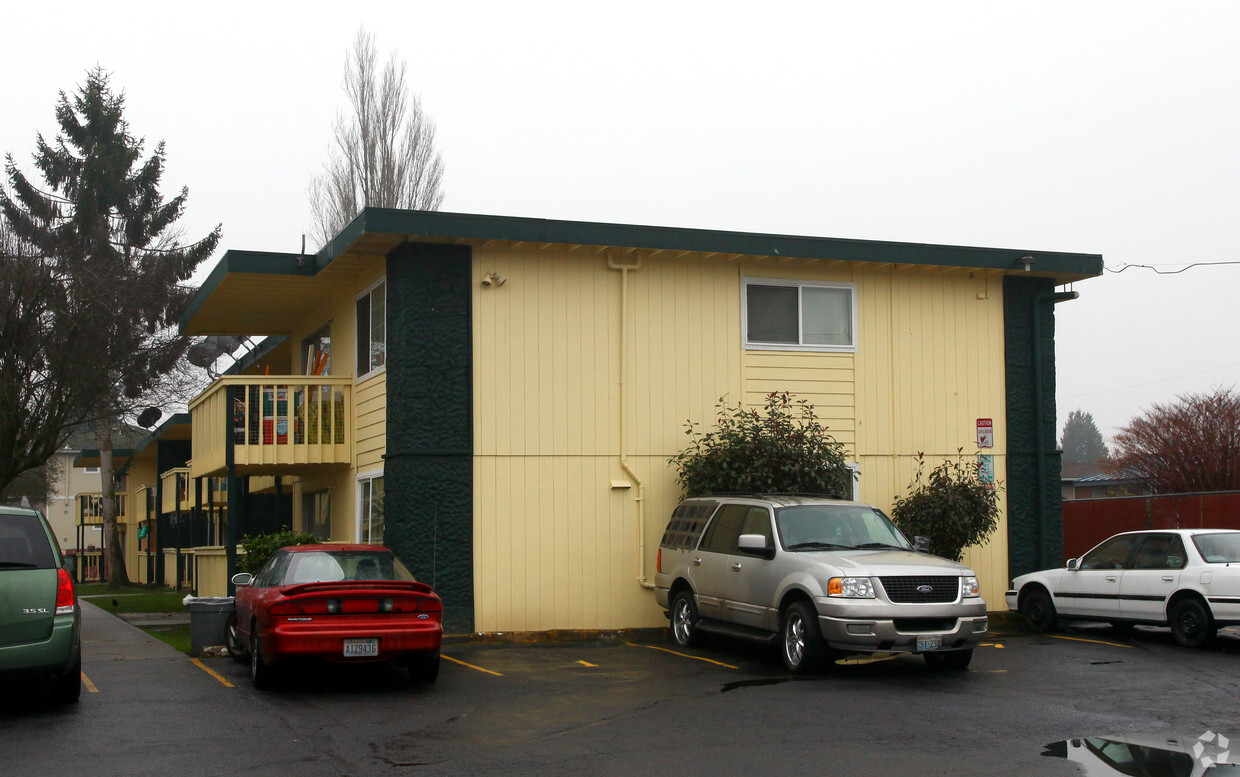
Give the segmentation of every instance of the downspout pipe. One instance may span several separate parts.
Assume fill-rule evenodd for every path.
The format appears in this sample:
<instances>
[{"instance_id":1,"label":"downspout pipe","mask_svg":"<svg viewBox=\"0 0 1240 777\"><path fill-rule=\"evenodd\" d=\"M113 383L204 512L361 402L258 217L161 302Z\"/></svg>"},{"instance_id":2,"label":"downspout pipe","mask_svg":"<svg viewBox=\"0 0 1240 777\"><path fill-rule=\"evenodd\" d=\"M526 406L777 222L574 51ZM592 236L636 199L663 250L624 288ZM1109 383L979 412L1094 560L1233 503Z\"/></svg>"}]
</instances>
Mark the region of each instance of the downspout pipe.
<instances>
[{"instance_id":1,"label":"downspout pipe","mask_svg":"<svg viewBox=\"0 0 1240 777\"><path fill-rule=\"evenodd\" d=\"M1044 432L1045 421L1040 312L1044 303L1049 301L1053 304L1078 299L1079 293L1075 291L1061 292L1043 292L1034 297L1032 309L1032 350L1034 370L1035 431L1036 457L1036 492L1038 540L1038 569L1045 569L1051 566L1046 548L1048 531L1046 509L1046 445Z\"/></svg>"},{"instance_id":2,"label":"downspout pipe","mask_svg":"<svg viewBox=\"0 0 1240 777\"><path fill-rule=\"evenodd\" d=\"M636 489L638 548L638 584L645 589L653 589L655 584L647 579L645 572L646 543L645 538L644 483L628 462L626 409L628 398L627 367L627 333L629 322L628 289L629 273L642 267L640 255L632 264L618 263L610 251L607 260L609 269L621 271L621 295L619 361L619 409L620 465L622 470L632 482Z\"/></svg>"}]
</instances>

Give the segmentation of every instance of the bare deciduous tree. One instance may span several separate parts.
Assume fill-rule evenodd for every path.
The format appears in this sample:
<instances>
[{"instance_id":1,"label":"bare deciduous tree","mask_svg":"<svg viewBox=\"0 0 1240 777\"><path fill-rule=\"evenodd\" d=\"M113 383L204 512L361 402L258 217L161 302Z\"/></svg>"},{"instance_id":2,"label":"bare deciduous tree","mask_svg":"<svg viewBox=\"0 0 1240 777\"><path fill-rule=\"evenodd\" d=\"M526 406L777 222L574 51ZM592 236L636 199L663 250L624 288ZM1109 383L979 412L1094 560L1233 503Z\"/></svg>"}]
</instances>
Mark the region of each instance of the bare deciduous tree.
<instances>
[{"instance_id":1,"label":"bare deciduous tree","mask_svg":"<svg viewBox=\"0 0 1240 777\"><path fill-rule=\"evenodd\" d=\"M1150 489L1157 494L1206 492L1240 490L1240 395L1232 388L1219 388L1210 393L1182 395L1173 403L1154 406L1122 428L1114 437L1115 451L1112 460L1115 469L1127 471L1146 478Z\"/></svg>"},{"instance_id":2,"label":"bare deciduous tree","mask_svg":"<svg viewBox=\"0 0 1240 777\"><path fill-rule=\"evenodd\" d=\"M360 30L346 59L344 87L351 109L338 115L334 126L335 144L321 174L312 179L309 194L316 235L324 245L366 206L438 211L442 201L443 160L435 145L435 123L423 110L420 98L407 87L405 62L393 52L380 70L373 35Z\"/></svg>"}]
</instances>

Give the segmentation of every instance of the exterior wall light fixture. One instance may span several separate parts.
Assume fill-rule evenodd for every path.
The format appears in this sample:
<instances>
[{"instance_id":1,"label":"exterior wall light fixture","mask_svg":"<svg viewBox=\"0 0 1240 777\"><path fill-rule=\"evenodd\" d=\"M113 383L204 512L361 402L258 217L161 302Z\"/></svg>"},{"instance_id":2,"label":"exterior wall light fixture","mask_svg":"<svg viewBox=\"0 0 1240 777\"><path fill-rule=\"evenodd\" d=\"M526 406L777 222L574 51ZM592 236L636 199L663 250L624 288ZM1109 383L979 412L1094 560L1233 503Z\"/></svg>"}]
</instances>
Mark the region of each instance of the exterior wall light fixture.
<instances>
[{"instance_id":1,"label":"exterior wall light fixture","mask_svg":"<svg viewBox=\"0 0 1240 777\"><path fill-rule=\"evenodd\" d=\"M503 286L508 281L506 277L496 272L493 271L486 273L481 282L481 286L485 288L494 286L495 287Z\"/></svg>"}]
</instances>

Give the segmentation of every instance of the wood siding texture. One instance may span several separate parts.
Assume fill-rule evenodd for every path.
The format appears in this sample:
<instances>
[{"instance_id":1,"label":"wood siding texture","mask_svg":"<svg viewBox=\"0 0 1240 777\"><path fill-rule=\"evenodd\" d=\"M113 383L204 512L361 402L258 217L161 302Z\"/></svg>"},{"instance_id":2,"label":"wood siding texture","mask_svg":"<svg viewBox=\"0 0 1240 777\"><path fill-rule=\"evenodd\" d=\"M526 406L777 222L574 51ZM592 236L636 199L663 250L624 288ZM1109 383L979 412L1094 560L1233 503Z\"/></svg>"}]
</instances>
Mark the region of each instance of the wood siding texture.
<instances>
[{"instance_id":1,"label":"wood siding texture","mask_svg":"<svg viewBox=\"0 0 1240 777\"><path fill-rule=\"evenodd\" d=\"M592 248L495 244L476 248L474 259L475 574L477 631L619 628L667 624L638 576L652 580L659 539L680 493L667 459L687 444L686 420L712 429L718 400L760 405L771 391L789 391L809 400L861 468L861 498L885 510L907 489L920 451L934 462L961 449L974 456L976 419L995 418L996 475L1003 479L1004 376L1001 286L980 272L879 268L861 264L642 257L640 268L629 273L628 326L624 334L626 397L621 431L621 272L608 267L607 254ZM744 350L741 340L741 280L744 276L854 282L858 296L858 350L855 354ZM1001 608L1006 581L1006 531L1002 526L989 545L965 557L978 572L990 608ZM622 447L643 485L644 533L638 536L638 488L613 488L613 481L629 481L620 464ZM507 276L504 286L480 287L488 271ZM617 263L633 263L636 255L615 254Z\"/></svg>"},{"instance_id":2,"label":"wood siding texture","mask_svg":"<svg viewBox=\"0 0 1240 777\"><path fill-rule=\"evenodd\" d=\"M355 456L355 472L362 473L383 469L383 456L386 446L386 371L355 385L354 390L355 419L353 427L356 431Z\"/></svg>"}]
</instances>

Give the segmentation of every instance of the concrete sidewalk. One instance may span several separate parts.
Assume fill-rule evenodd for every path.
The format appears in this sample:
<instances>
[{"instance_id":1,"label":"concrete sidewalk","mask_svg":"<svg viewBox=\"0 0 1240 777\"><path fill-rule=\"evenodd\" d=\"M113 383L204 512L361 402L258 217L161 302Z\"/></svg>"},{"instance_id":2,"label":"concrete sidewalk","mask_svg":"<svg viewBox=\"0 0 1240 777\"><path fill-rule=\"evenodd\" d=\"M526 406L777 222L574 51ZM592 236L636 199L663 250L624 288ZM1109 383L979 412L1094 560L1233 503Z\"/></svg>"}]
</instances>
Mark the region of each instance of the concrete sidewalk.
<instances>
[{"instance_id":1,"label":"concrete sidewalk","mask_svg":"<svg viewBox=\"0 0 1240 777\"><path fill-rule=\"evenodd\" d=\"M82 648L84 665L107 661L157 659L178 657L185 658L184 654L167 644L151 636L119 617L114 616L88 601L80 600L82 613Z\"/></svg>"}]
</instances>

